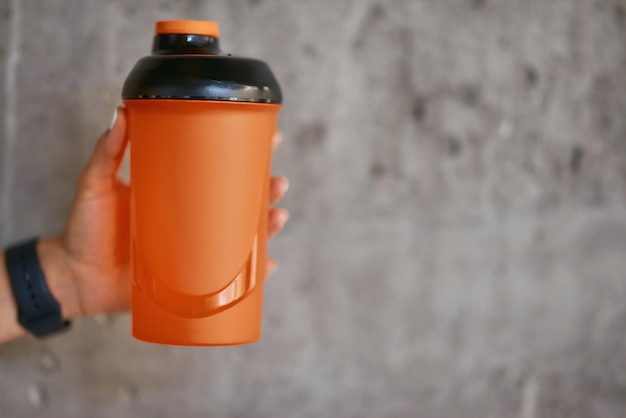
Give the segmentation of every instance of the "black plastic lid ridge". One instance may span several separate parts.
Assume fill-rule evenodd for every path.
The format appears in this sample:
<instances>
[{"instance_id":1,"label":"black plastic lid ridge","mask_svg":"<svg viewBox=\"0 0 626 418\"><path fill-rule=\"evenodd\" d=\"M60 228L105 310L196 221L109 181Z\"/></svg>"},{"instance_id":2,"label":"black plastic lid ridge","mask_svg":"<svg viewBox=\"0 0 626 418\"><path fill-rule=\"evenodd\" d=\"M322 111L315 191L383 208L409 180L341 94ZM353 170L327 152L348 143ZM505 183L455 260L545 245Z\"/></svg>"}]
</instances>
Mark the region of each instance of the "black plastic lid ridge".
<instances>
[{"instance_id":1,"label":"black plastic lid ridge","mask_svg":"<svg viewBox=\"0 0 626 418\"><path fill-rule=\"evenodd\" d=\"M264 61L221 54L219 47L219 38L212 33L157 33L154 38L152 55L142 58L133 68L125 81L122 92L122 99L178 99L247 102L278 104L283 103L280 87L269 66Z\"/></svg>"}]
</instances>

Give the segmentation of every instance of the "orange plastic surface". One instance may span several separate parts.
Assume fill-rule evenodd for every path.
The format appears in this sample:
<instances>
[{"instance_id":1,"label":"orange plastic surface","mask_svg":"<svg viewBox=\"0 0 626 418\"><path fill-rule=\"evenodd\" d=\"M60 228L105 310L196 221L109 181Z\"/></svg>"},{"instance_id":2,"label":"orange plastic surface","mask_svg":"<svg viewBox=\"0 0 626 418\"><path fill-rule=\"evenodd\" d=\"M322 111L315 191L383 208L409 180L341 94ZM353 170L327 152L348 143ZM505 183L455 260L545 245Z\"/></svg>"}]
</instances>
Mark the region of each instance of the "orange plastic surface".
<instances>
[{"instance_id":1,"label":"orange plastic surface","mask_svg":"<svg viewBox=\"0 0 626 418\"><path fill-rule=\"evenodd\" d=\"M144 341L180 345L223 345L253 342L260 337L262 306L262 286L265 275L269 181L271 161L271 138L274 132L279 105L247 103L185 100L138 99L125 101L131 150L131 210L132 320L133 336Z\"/></svg>"},{"instance_id":2,"label":"orange plastic surface","mask_svg":"<svg viewBox=\"0 0 626 418\"><path fill-rule=\"evenodd\" d=\"M155 28L155 35L164 34L179 34L202 35L215 37L219 37L219 23L212 21L188 20L170 20L166 21L157 21Z\"/></svg>"}]
</instances>

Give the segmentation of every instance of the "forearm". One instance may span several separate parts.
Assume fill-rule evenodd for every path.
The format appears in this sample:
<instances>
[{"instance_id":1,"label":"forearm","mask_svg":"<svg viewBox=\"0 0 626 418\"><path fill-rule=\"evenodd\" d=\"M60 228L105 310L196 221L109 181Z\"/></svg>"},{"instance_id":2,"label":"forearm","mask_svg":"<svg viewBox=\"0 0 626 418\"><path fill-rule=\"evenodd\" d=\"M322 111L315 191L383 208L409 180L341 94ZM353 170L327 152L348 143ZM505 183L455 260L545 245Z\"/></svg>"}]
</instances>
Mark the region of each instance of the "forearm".
<instances>
[{"instance_id":1,"label":"forearm","mask_svg":"<svg viewBox=\"0 0 626 418\"><path fill-rule=\"evenodd\" d=\"M74 279L69 268L66 253L59 239L53 238L40 240L37 246L37 251L40 263L45 276L48 287L53 296L58 300L61 307L62 315L66 320L81 315L81 309ZM17 309L10 284L5 262L5 253L0 251L0 343L19 337L26 332L17 321Z\"/></svg>"}]
</instances>

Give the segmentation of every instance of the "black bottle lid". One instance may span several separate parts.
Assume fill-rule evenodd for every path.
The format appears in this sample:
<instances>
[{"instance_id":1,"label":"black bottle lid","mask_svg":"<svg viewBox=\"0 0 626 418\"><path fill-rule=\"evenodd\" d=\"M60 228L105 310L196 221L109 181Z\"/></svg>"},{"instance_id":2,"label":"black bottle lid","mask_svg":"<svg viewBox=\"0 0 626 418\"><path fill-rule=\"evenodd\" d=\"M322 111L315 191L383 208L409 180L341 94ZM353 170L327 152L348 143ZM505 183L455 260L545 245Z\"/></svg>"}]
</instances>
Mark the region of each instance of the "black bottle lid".
<instances>
[{"instance_id":1,"label":"black bottle lid","mask_svg":"<svg viewBox=\"0 0 626 418\"><path fill-rule=\"evenodd\" d=\"M124 84L122 94L123 99L179 99L250 102L280 104L282 100L281 88L266 62L250 58L234 57L229 54L222 54L219 47L219 29L217 23L205 21L162 21L156 23L156 33L153 41L152 54L139 60L128 76Z\"/></svg>"}]
</instances>

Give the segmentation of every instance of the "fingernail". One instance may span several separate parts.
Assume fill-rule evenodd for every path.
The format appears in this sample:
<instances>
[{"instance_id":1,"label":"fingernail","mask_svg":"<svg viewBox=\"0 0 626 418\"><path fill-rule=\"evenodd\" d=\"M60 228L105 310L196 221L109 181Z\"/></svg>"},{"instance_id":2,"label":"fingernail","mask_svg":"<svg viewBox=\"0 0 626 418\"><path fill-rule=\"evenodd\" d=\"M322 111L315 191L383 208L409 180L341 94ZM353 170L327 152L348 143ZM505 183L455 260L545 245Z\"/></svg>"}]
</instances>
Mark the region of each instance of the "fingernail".
<instances>
[{"instance_id":1,"label":"fingernail","mask_svg":"<svg viewBox=\"0 0 626 418\"><path fill-rule=\"evenodd\" d=\"M288 182L287 178L283 177L283 188L284 192L287 192L289 188L289 180Z\"/></svg>"},{"instance_id":2,"label":"fingernail","mask_svg":"<svg viewBox=\"0 0 626 418\"><path fill-rule=\"evenodd\" d=\"M272 141L275 146L277 146L282 142L283 138L282 132L278 131L276 131L273 136Z\"/></svg>"},{"instance_id":3,"label":"fingernail","mask_svg":"<svg viewBox=\"0 0 626 418\"><path fill-rule=\"evenodd\" d=\"M279 267L278 263L275 263L272 269L269 273L269 275L273 275L278 269L278 265Z\"/></svg>"},{"instance_id":4,"label":"fingernail","mask_svg":"<svg viewBox=\"0 0 626 418\"><path fill-rule=\"evenodd\" d=\"M289 217L289 212L287 210L283 209L281 212L281 215L283 219L283 223L286 223L288 221Z\"/></svg>"},{"instance_id":5,"label":"fingernail","mask_svg":"<svg viewBox=\"0 0 626 418\"><path fill-rule=\"evenodd\" d=\"M114 112L110 125L109 129L112 129L114 126L117 119L118 111L117 106L114 111Z\"/></svg>"}]
</instances>

